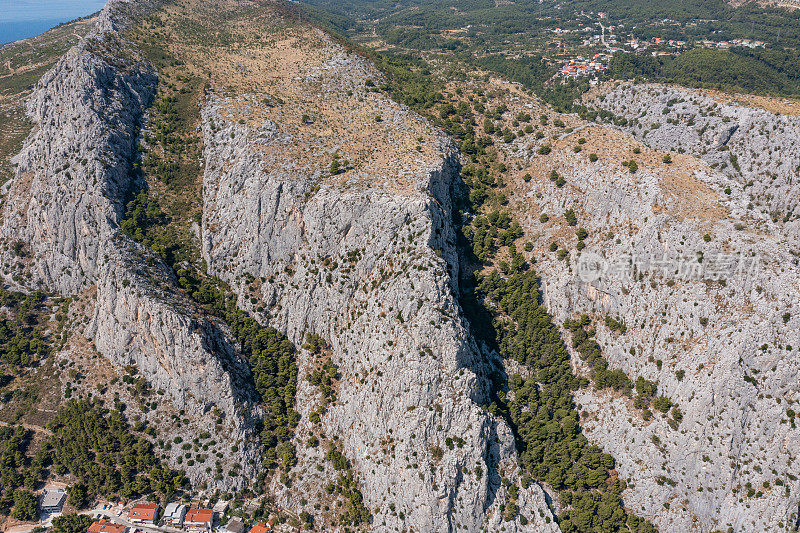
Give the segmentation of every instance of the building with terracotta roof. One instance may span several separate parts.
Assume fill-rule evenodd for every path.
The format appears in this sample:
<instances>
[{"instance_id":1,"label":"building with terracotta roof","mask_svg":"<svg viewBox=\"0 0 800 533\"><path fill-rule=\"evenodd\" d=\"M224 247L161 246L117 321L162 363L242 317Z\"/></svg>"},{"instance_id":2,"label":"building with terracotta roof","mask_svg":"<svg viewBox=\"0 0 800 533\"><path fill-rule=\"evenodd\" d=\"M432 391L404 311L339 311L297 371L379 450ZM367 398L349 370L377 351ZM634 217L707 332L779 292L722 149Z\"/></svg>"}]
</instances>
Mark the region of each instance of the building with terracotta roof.
<instances>
[{"instance_id":1,"label":"building with terracotta roof","mask_svg":"<svg viewBox=\"0 0 800 533\"><path fill-rule=\"evenodd\" d=\"M88 533L125 533L127 529L125 526L117 524L107 521L103 518L92 523L88 529Z\"/></svg>"},{"instance_id":2,"label":"building with terracotta roof","mask_svg":"<svg viewBox=\"0 0 800 533\"><path fill-rule=\"evenodd\" d=\"M160 508L159 504L138 504L133 506L129 513L129 521L136 524L155 524L156 522L157 514Z\"/></svg>"},{"instance_id":3,"label":"building with terracotta roof","mask_svg":"<svg viewBox=\"0 0 800 533\"><path fill-rule=\"evenodd\" d=\"M213 516L214 514L212 509L191 508L187 513L184 520L184 525L188 531L193 532L210 531L213 524Z\"/></svg>"},{"instance_id":4,"label":"building with terracotta roof","mask_svg":"<svg viewBox=\"0 0 800 533\"><path fill-rule=\"evenodd\" d=\"M272 525L266 524L260 522L257 523L251 528L249 533L268 533L272 531Z\"/></svg>"}]
</instances>

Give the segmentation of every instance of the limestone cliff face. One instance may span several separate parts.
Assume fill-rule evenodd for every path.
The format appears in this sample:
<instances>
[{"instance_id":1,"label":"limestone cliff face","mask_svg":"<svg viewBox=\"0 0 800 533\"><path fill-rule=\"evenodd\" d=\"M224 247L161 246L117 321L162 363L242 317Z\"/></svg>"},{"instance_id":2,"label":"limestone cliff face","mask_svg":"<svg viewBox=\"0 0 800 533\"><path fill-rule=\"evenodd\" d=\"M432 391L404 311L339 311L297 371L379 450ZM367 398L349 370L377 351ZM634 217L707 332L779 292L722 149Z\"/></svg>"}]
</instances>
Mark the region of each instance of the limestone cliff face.
<instances>
[{"instance_id":1,"label":"limestone cliff face","mask_svg":"<svg viewBox=\"0 0 800 533\"><path fill-rule=\"evenodd\" d=\"M30 272L33 282L65 294L78 292L94 282L115 228L122 216L122 203L130 186L129 177L141 116L153 93L156 81L155 73L146 65L134 60L113 60L105 55L111 51L99 49L102 33L95 33L73 49L42 78L28 102L28 112L36 127L15 161L18 166L15 178L10 184L0 234L5 240L25 242L35 260ZM9 254L5 254L4 263L9 264Z\"/></svg>"},{"instance_id":2,"label":"limestone cliff face","mask_svg":"<svg viewBox=\"0 0 800 533\"><path fill-rule=\"evenodd\" d=\"M327 338L341 374L337 400L323 418L324 431L341 442L375 518L371 527L379 531L406 527L421 531L498 530L556 531L542 489L534 484L517 496L530 522L502 522L501 507L508 499L500 477L520 480L511 430L481 407L487 398L489 364L473 342L458 304L458 259L451 219L451 198L459 170L457 152L450 141L409 110L393 102L366 81L381 77L368 62L351 54L318 30L302 27L290 44L258 49L269 57L245 54L252 77L277 80L266 94L226 87L227 76L211 89L202 109L205 169L202 251L210 270L239 292L241 305L300 344L307 331ZM99 19L97 29L44 76L30 99L29 109L36 126L16 160L19 169L7 189L0 235L7 244L2 253L6 281L68 295L88 294L93 304L84 332L95 348L118 368L134 364L160 402L134 411L169 437L191 438L199 431L211 431L215 440L207 453L218 455L217 472L239 471L239 476L216 475L205 463L187 464L179 447L164 451L172 466L184 468L193 482L215 488L236 488L261 470L254 421L260 414L249 370L225 326L209 319L175 288L173 274L159 259L126 238L118 229L137 158L138 135L156 88L157 74L121 36L119 29L154 6L146 2L111 1ZM302 493L275 482L272 488L287 507L302 510L300 502L325 488L311 473L299 476ZM314 406L306 382L301 382L298 409L304 415L296 441L302 469L318 458L301 442ZM314 364L303 350L299 362L303 376Z\"/></svg>"},{"instance_id":3,"label":"limestone cliff face","mask_svg":"<svg viewBox=\"0 0 800 533\"><path fill-rule=\"evenodd\" d=\"M266 95L210 96L202 109L205 164L202 244L209 269L236 288L244 305L301 345L305 332L319 334L328 341L341 374L338 400L323 417L324 434L338 436L355 470L368 506L377 511L372 527L379 531L408 527L423 531L498 529L502 525L498 506L506 500L499 476L518 479L512 435L507 427L478 406L486 400L488 364L470 338L457 299L458 260L451 220L451 199L459 171L458 156L452 143L405 108L365 88L364 80L379 77L367 63L327 42L321 64L293 81L295 93L280 95L285 104L262 105ZM507 530L551 530L537 512L549 514L542 491L535 484L521 496L532 522L525 527L516 522L502 523ZM308 113L316 122L297 120L306 111L288 100L324 88L324 108ZM303 458L324 463L324 458L300 444L302 480L315 474ZM314 361L300 354L301 376ZM313 405L299 405L300 412L313 411ZM341 78L341 72L362 74Z\"/></svg>"},{"instance_id":4,"label":"limestone cliff face","mask_svg":"<svg viewBox=\"0 0 800 533\"><path fill-rule=\"evenodd\" d=\"M774 191L773 202L790 202L794 183L788 174L743 188L740 175L687 154L671 153L671 164L663 161L664 152L641 144L628 133L567 117L573 130L555 138L549 156L536 155L536 141L525 138L507 146L509 166L518 162L533 178L516 184L513 197L542 280L545 304L558 323L585 312L593 318L598 339L611 368L622 368L632 380L641 377L658 382L658 392L672 399L684 414L676 430L658 411L650 421L626 397L589 388L575 392L585 436L616 458L619 475L632 483L623 496L627 507L653 520L660 530L715 531L781 531L796 524L800 486L794 472L799 453L796 429L789 416L800 393L799 321L800 305L800 270L791 244L782 234L787 227L751 209L753 189ZM639 108L636 100L613 104L617 114L661 116L666 100ZM627 326L625 333L613 332L605 323L606 316L621 320ZM643 137L648 144L671 127L663 124ZM564 261L548 248L553 241L570 253ZM587 229L586 247L579 250L576 229ZM561 188L548 178L553 169L567 182ZM737 153L760 153L743 139ZM588 371L576 352L572 362L579 373ZM570 227L563 212L572 208L578 223ZM635 173L619 164L632 158L639 163ZM522 111L523 101L510 104L512 114ZM573 149L581 137L585 140L580 154ZM676 131L674 141L686 143Z\"/></svg>"},{"instance_id":5,"label":"limestone cliff face","mask_svg":"<svg viewBox=\"0 0 800 533\"><path fill-rule=\"evenodd\" d=\"M224 412L227 430L220 434L220 448L226 450L241 437L252 443L252 418L258 414L248 369L223 329L204 318L194 317L195 312L172 288L171 272L152 257L148 258L118 230L124 202L131 187L131 166L135 160L139 125L155 90L156 74L148 64L140 60L116 32L124 2L110 2L101 15L96 30L58 62L39 82L28 103L29 114L36 126L15 161L19 168L8 186L0 235L7 243L23 243L23 260L7 245L2 253L4 277L14 284L51 291L68 296L96 286L95 308L85 333L102 355L119 366L135 364L152 389L167 398L172 409L194 419L198 427L213 427L214 407ZM195 481L213 481L200 465L186 472ZM155 411L146 416L158 427L166 424ZM243 471L250 478L259 462L251 459ZM255 458L255 445L244 445L243 455ZM221 486L241 484L241 480L222 480Z\"/></svg>"}]
</instances>

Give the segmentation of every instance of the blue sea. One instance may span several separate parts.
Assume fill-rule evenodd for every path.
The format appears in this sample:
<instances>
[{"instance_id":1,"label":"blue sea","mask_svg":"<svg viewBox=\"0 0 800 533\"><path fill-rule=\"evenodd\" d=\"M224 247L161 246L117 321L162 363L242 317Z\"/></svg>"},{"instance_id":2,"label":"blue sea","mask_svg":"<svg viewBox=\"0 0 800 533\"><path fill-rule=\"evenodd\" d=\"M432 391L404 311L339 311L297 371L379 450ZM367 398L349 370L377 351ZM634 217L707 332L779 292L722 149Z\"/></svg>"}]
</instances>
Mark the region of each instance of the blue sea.
<instances>
[{"instance_id":1,"label":"blue sea","mask_svg":"<svg viewBox=\"0 0 800 533\"><path fill-rule=\"evenodd\" d=\"M0 45L9 42L38 35L61 23L70 21L99 11L105 5L105 0L0 0Z\"/></svg>"}]
</instances>

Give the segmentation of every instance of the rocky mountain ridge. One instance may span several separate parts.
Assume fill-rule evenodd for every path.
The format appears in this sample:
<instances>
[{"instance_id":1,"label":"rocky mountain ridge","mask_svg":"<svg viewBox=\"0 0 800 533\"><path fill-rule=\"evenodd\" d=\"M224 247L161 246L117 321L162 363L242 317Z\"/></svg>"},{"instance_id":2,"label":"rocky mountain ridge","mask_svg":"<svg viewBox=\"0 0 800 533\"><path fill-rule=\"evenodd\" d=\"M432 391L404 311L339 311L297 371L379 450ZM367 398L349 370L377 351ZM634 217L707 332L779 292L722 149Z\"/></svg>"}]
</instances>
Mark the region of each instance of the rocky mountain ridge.
<instances>
[{"instance_id":1,"label":"rocky mountain ridge","mask_svg":"<svg viewBox=\"0 0 800 533\"><path fill-rule=\"evenodd\" d=\"M545 304L558 323L585 313L592 317L597 337L611 368L621 368L633 380L639 377L658 383L658 391L681 409L681 421L672 429L667 416L644 419L629 397L587 388L575 393L587 437L615 457L619 474L633 482L625 494L626 503L665 530L784 530L797 521L797 477L793 474L797 453L790 414L798 391L797 318L800 291L798 266L788 234L792 223L753 213L754 191L774 191L774 202L792 203L793 179L787 172L776 178L744 173L753 185L742 188L740 171L704 162L707 155L718 163L722 156L695 147L697 158L689 156L691 136L672 123L648 130L627 124L635 136L569 116L564 133L539 140L528 138L503 146L507 165L530 178L516 180L512 188L518 213L542 279ZM662 117L663 105L676 94L662 88L637 88L645 94L654 91L666 98L652 105L619 87L597 103L609 106L616 117ZM535 100L521 96L508 98L510 115L548 113ZM737 140L735 128L725 140L748 152L750 139ZM665 151L666 138L685 147L686 154ZM576 350L572 360L578 374L589 372ZM738 116L761 116L762 110L738 109ZM675 108L694 100L687 90ZM568 254L554 254L552 242ZM773 161L777 173L783 162ZM719 127L729 128L720 116Z\"/></svg>"},{"instance_id":2,"label":"rocky mountain ridge","mask_svg":"<svg viewBox=\"0 0 800 533\"><path fill-rule=\"evenodd\" d=\"M374 530L498 529L506 493L500 477L519 480L511 429L480 407L487 400L487 363L471 338L458 305L458 266L450 200L458 171L457 152L449 140L410 111L380 94L369 93L367 81L381 77L373 67L317 30L300 29L298 39L310 38L307 51L287 58L301 70L309 63L304 97L314 101L322 84L330 106L304 118L271 94L225 94L225 87L211 87L201 109L204 169L202 251L210 271L239 291L241 305L286 333L299 346L308 332L324 337L339 368L338 400L323 417L323 431L341 442L372 513ZM119 1L107 4L94 31L42 78L30 99L29 112L35 126L16 162L16 174L9 184L0 236L19 245L4 248L5 275L15 286L40 288L67 296L88 292L94 305L83 333L118 370L131 365L168 404L134 411L177 443L205 429L215 437L208 451L220 458L215 469L184 461L177 445L166 454L170 466L184 468L194 485L211 488L240 488L260 470L256 424L260 411L247 365L226 326L208 317L180 291L170 268L119 230L128 197L134 188L140 133L160 75L125 36L125 28L160 9L157 4ZM507 530L555 530L543 492L535 483L517 497L533 515L525 527L518 517L502 526ZM297 138L286 133L309 121L355 135L379 127L386 147L368 135L362 142L329 146L348 137L301 133L308 153L296 151ZM299 441L311 431L306 417L298 430L299 472L322 458ZM287 506L301 510L300 497L275 479L273 487ZM325 469L301 499L312 498L337 472ZM301 349L297 356L302 375L309 375L312 355ZM283 118L261 120L241 115L247 102L249 114L282 112ZM252 295L243 280L258 280L259 290ZM341 160L341 173L331 170L331 159ZM370 107L354 106L356 99L370 101ZM236 470L235 475L219 476L220 470ZM298 80L282 79L291 88Z\"/></svg>"},{"instance_id":3,"label":"rocky mountain ridge","mask_svg":"<svg viewBox=\"0 0 800 533\"><path fill-rule=\"evenodd\" d=\"M322 418L325 435L340 435L344 451L360 475L365 500L376 512L373 522L378 530L412 527L427 530L498 528L504 492L499 477L518 477L512 435L507 425L480 409L488 397L487 364L470 337L458 303L458 258L452 221L452 200L459 170L457 149L447 138L386 96L368 92L367 80L380 81L380 74L369 64L326 41L322 66L294 78L295 93L279 97L302 99L304 91L323 92L325 107L309 114L325 128L345 129L338 137L317 136L312 125L297 125L298 111L288 105L263 106L263 95L209 98L202 110L205 147L203 255L211 270L238 290L242 304L257 313L260 305L273 323L299 345L308 332L322 336L329 344L341 374L337 401ZM534 484L523 496L529 507L549 514L542 491ZM358 128L370 128L370 145L381 152L365 151ZM342 160L343 171L332 173L325 163ZM301 374L314 361L300 356ZM521 527L518 521L504 523L507 530ZM300 153L290 147L302 141L304 148Z\"/></svg>"},{"instance_id":4,"label":"rocky mountain ridge","mask_svg":"<svg viewBox=\"0 0 800 533\"><path fill-rule=\"evenodd\" d=\"M156 260L154 276L143 251L119 233L127 193L133 185L131 167L136 160L139 129L145 110L152 99L158 77L149 65L135 56L118 34L120 2L110 2L99 17L96 29L59 61L38 83L28 102L29 113L36 126L15 161L17 169L9 184L0 233L7 242L23 243L24 255L21 259L10 246L3 249L4 276L15 286L22 285L70 296L96 285L95 309L85 332L98 351L120 367L133 364L146 374L151 387L165 394L174 409L197 419L198 426L213 427L211 409L217 407L227 414L229 446L238 440L251 441L254 392L246 386L249 370L243 365L234 342L222 330L204 318L198 320L170 282L172 273ZM198 467L187 472L196 481L207 480L207 474Z\"/></svg>"},{"instance_id":5,"label":"rocky mountain ridge","mask_svg":"<svg viewBox=\"0 0 800 533\"><path fill-rule=\"evenodd\" d=\"M378 88L387 81L372 64L277 3L218 1L227 16L220 41L199 30L217 5L112 0L98 19L97 28L40 80L27 105L34 128L16 159L15 175L5 188L0 236L4 279L10 286L84 298L91 305L76 331L121 374L132 367L162 401L130 406L130 413L158 429L166 463L185 470L198 490L243 489L263 472L259 429L264 412L244 350L222 318L209 314L166 261L119 230L132 192L160 186L138 180L145 135L158 136L151 106L159 88L190 76L166 74L129 37L128 29L140 23L161 37L154 53L202 80L197 125L201 214L195 221L198 265L238 298L238 307L285 334L297 348L299 422L291 439L297 454L286 470L266 480L280 506L295 513L314 508L317 529L342 529L328 487L354 482L372 519L361 527L381 531L558 531L553 514L564 509L558 491L523 478L511 426L489 410L492 374L505 367L507 376L527 371L478 345L459 304L461 263L453 219L463 157L449 137ZM609 366L656 384L659 396L672 402L665 412L646 415L633 397L588 386L574 392L584 435L616 459L614 477L628 480L624 505L666 530L790 530L798 521L794 403L798 400L799 290L795 238L797 190L793 142L779 158L771 158L797 128L796 119L719 104L676 88L620 86L594 103L613 113L617 127L557 114L521 91L501 93L510 115L545 115L540 136L513 135L497 149L511 179L510 206L526 232L517 244L541 277L544 303L559 325L586 313ZM571 362L578 376L591 372L575 349ZM256 14L269 22L257 35L246 24ZM198 434L214 435L199 455L185 453L200 446ZM318 385L320 368L332 376L329 390ZM72 358L69 344L59 358Z\"/></svg>"}]
</instances>

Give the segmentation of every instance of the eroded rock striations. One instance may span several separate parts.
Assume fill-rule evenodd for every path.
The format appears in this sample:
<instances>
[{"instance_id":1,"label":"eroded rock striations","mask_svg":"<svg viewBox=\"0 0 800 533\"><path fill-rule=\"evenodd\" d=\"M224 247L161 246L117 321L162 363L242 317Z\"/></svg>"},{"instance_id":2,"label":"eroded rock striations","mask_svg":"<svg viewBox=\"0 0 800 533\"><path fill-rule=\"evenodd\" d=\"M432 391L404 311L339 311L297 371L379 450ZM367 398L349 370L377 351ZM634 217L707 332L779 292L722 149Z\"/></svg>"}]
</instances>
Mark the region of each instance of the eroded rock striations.
<instances>
[{"instance_id":1,"label":"eroded rock striations","mask_svg":"<svg viewBox=\"0 0 800 533\"><path fill-rule=\"evenodd\" d=\"M258 415L248 367L225 332L206 318L196 317L193 308L172 289L171 272L122 235L119 230L125 200L132 186L131 167L136 160L139 128L145 109L154 95L156 74L117 33L124 20L118 15L125 2L109 2L99 19L96 30L70 51L41 79L29 100L28 110L36 126L15 161L18 167L8 189L0 234L7 242L20 244L5 247L2 256L7 281L71 296L96 286L94 313L85 332L99 352L118 366L136 365L153 390L166 397L174 410L194 419L197 428L214 428L212 409L221 409L228 429L220 435L220 448L226 450L237 440L244 439L243 456L257 458L252 436L252 419ZM194 481L214 481L199 465L186 471ZM252 477L259 463L251 459L243 472ZM146 417L156 425L164 421L153 411ZM242 484L234 479L221 484ZM177 433L192 433L188 427Z\"/></svg>"},{"instance_id":2,"label":"eroded rock striations","mask_svg":"<svg viewBox=\"0 0 800 533\"><path fill-rule=\"evenodd\" d=\"M327 39L318 48L319 62L301 69L277 105L266 95L210 96L203 108L204 176L203 253L211 271L232 285L241 295L241 304L266 318L300 345L308 332L326 338L341 374L337 402L328 408L322 422L325 434L338 436L359 478L367 505L376 511L372 526L379 531L409 527L422 531L498 529L501 525L499 507L506 499L500 476L519 479L512 436L507 426L480 408L487 398L487 364L468 333L457 299L458 259L451 219L451 199L459 172L457 152L451 142L413 113L379 93L367 91L369 81L380 77L365 60L345 53ZM552 530L538 512L551 516L540 488L534 484L519 497L532 521L525 527L516 520L502 524L508 530ZM300 480L313 476L313 461L325 462L322 454L301 449ZM308 94L320 94L321 103L301 120ZM300 357L301 376L313 362L306 355ZM313 411L314 405L300 405L301 412Z\"/></svg>"}]
</instances>

